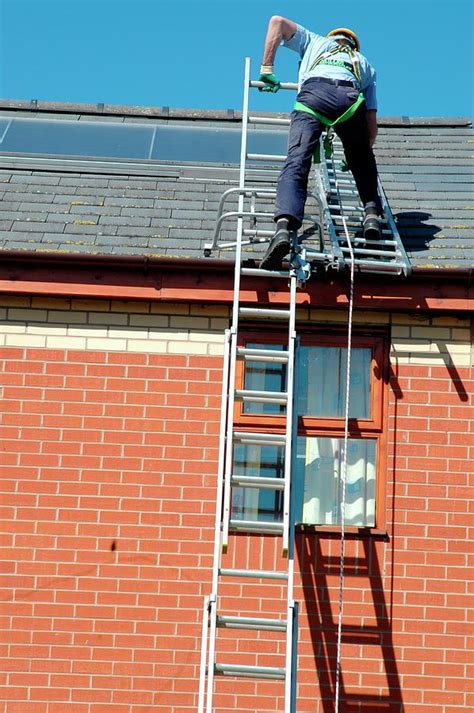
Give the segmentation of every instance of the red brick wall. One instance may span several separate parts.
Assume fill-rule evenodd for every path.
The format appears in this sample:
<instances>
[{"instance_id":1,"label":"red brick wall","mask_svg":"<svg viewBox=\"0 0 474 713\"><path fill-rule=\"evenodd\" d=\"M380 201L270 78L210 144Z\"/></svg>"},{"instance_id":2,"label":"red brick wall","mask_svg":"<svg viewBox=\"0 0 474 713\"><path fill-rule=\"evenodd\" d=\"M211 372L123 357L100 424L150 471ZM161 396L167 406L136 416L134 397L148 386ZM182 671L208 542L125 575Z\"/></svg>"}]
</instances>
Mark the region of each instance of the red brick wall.
<instances>
[{"instance_id":1,"label":"red brick wall","mask_svg":"<svg viewBox=\"0 0 474 713\"><path fill-rule=\"evenodd\" d=\"M1 474L2 478L2 671L0 697L6 713L188 713L196 711L203 596L210 592L221 357L2 348ZM344 630L341 712L458 713L472 708L472 590L473 548L472 463L474 455L473 382L469 369L404 364L394 370L391 385L387 506L388 538L352 540L347 543L344 606ZM298 713L332 713L338 588L339 542L336 538L307 535L298 537L296 598L300 603ZM276 711L283 691L272 682L218 680L217 711ZM279 564L278 546L271 538L256 538L249 549L250 565ZM239 586L222 592L241 611L251 611L262 591L253 584L244 592ZM228 637L227 650L237 655L255 646L250 636ZM278 611L281 587L265 587L265 600ZM259 645L272 662L273 633L260 636ZM231 542L229 561L238 556L235 542Z\"/></svg>"},{"instance_id":2,"label":"red brick wall","mask_svg":"<svg viewBox=\"0 0 474 713\"><path fill-rule=\"evenodd\" d=\"M221 358L212 357L3 348L1 380L3 386L1 435L2 515L2 647L0 709L8 713L103 713L128 713L140 711L194 712L199 658L198 642L202 605L211 566L214 512L216 437L219 415Z\"/></svg>"}]
</instances>

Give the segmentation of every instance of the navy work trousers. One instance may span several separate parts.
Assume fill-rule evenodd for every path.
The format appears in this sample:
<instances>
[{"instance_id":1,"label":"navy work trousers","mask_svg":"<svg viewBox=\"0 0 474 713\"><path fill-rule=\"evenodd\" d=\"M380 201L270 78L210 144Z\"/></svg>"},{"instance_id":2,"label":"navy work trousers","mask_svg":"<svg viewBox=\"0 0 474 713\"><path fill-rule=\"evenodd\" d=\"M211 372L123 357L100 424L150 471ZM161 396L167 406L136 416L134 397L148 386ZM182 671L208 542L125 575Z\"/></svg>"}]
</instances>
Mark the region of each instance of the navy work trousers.
<instances>
[{"instance_id":1,"label":"navy work trousers","mask_svg":"<svg viewBox=\"0 0 474 713\"><path fill-rule=\"evenodd\" d=\"M303 111L292 111L288 145L288 154L278 180L274 219L288 217L290 229L297 229L302 225L307 194L308 177L311 167L313 154L325 126L315 117ZM375 158L370 145L366 110L364 102L350 119L334 126L334 130L341 139L349 167L352 172L363 205L381 208L377 188L377 168ZM301 87L297 100L329 119L333 120L342 115L357 99L358 91L352 86L324 82L316 78L309 78Z\"/></svg>"}]
</instances>

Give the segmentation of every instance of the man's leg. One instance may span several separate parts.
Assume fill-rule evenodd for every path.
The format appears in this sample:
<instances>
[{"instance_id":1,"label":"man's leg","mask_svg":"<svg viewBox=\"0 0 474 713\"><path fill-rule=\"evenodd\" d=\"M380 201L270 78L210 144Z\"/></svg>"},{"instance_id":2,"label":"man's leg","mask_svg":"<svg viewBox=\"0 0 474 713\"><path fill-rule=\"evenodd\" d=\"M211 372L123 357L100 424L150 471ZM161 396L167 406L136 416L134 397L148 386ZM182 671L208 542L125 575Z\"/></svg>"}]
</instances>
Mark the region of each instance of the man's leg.
<instances>
[{"instance_id":1,"label":"man's leg","mask_svg":"<svg viewBox=\"0 0 474 713\"><path fill-rule=\"evenodd\" d=\"M275 205L274 218L277 225L275 234L260 265L264 269L278 269L284 257L289 253L291 246L291 233L299 229L303 221L307 190L308 179L314 151L322 131L322 127L319 121L310 115L303 112L295 111L291 115L291 120L288 143L288 154L277 183L277 193Z\"/></svg>"},{"instance_id":2,"label":"man's leg","mask_svg":"<svg viewBox=\"0 0 474 713\"><path fill-rule=\"evenodd\" d=\"M277 192L274 215L276 221L283 216L289 219L290 228L297 230L302 225L307 194L308 178L315 149L323 128L320 122L314 117L304 112L294 111L291 115L291 122L288 141L288 154L277 183Z\"/></svg>"},{"instance_id":3,"label":"man's leg","mask_svg":"<svg viewBox=\"0 0 474 713\"><path fill-rule=\"evenodd\" d=\"M364 220L364 234L367 239L379 239L381 235L378 217L382 211L380 198L378 194L377 181L377 168L374 154L370 145L366 111L363 105L349 120L335 126L336 132L342 140L347 161L352 172L365 211Z\"/></svg>"}]
</instances>

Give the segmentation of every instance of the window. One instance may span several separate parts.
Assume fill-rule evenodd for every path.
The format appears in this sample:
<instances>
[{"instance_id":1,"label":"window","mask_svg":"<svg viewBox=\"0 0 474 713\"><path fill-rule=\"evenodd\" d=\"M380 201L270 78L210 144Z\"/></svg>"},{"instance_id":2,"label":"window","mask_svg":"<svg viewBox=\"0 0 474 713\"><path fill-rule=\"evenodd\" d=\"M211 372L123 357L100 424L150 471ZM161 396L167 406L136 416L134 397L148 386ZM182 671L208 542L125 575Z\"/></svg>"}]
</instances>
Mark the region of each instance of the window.
<instances>
[{"instance_id":1,"label":"window","mask_svg":"<svg viewBox=\"0 0 474 713\"><path fill-rule=\"evenodd\" d=\"M295 386L296 392L297 434L293 457L293 486L295 522L304 525L335 527L340 526L341 474L343 461L345 398L347 366L346 334L327 334L309 331L302 336L297 350ZM356 334L352 340L348 451L347 456L345 526L360 528L383 528L383 460L384 450L383 407L385 395L384 368L386 361L386 343L383 334L370 336ZM236 444L234 455L234 473L242 475L265 477L283 477L284 446L247 446ZM235 488L233 492L233 518L281 521L282 493L272 489ZM283 433L285 429L285 406L277 404L244 403L236 407L237 428L245 431ZM240 366L238 378L244 389L281 392L286 389L286 365L278 362L273 363L248 361ZM249 332L243 337L246 347L286 350L286 336L274 335L270 343Z\"/></svg>"}]
</instances>

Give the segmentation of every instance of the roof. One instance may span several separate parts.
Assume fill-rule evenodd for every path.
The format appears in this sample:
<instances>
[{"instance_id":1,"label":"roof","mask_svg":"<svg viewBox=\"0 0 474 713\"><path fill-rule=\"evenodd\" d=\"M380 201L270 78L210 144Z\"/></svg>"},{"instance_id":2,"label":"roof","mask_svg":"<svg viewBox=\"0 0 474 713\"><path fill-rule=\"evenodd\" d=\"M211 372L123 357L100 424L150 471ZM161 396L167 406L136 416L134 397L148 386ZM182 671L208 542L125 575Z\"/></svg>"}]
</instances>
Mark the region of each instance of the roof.
<instances>
[{"instance_id":1,"label":"roof","mask_svg":"<svg viewBox=\"0 0 474 713\"><path fill-rule=\"evenodd\" d=\"M204 257L204 244L213 240L219 198L227 188L238 185L238 171L236 165L202 165L167 161L159 162L77 161L60 158L22 157L0 154L0 251L40 251L117 256L131 255L213 259ZM420 268L464 269L474 267L474 222L472 154L474 139L470 120L465 118L387 118L380 118L376 152L381 180L412 265ZM181 126L217 126L240 127L240 116L234 111L210 112L144 108L51 104L2 101L0 105L0 117L18 117L85 120L165 124L175 123ZM275 182L277 169L269 172L255 172L255 181L262 186ZM214 257L228 257L226 253L215 253Z\"/></svg>"}]
</instances>

